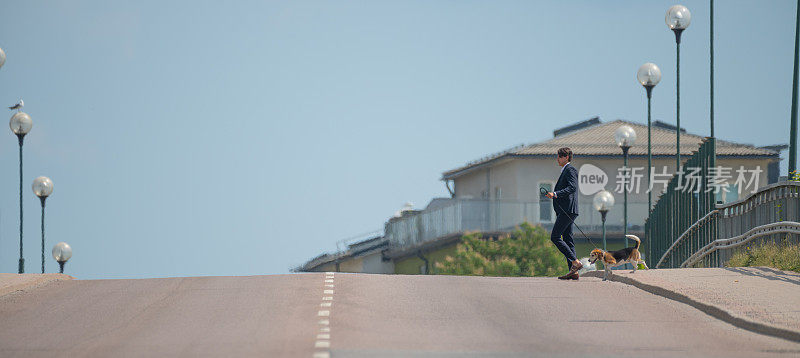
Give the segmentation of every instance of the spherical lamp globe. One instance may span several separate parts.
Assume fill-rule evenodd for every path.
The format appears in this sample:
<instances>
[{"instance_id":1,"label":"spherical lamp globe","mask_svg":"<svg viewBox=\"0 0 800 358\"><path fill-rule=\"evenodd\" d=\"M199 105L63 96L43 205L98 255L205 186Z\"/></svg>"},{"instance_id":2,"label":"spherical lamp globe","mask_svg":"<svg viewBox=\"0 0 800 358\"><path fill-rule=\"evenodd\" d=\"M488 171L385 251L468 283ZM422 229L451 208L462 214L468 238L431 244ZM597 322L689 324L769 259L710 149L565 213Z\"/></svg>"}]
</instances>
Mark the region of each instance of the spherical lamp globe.
<instances>
[{"instance_id":1,"label":"spherical lamp globe","mask_svg":"<svg viewBox=\"0 0 800 358\"><path fill-rule=\"evenodd\" d=\"M31 117L27 114L23 112L17 112L11 117L9 125L14 134L23 136L30 132L32 125L32 121Z\"/></svg>"},{"instance_id":2,"label":"spherical lamp globe","mask_svg":"<svg viewBox=\"0 0 800 358\"><path fill-rule=\"evenodd\" d=\"M623 125L618 128L615 132L614 137L616 142L619 147L632 147L636 140L636 134L635 130L631 127L627 125Z\"/></svg>"},{"instance_id":3,"label":"spherical lamp globe","mask_svg":"<svg viewBox=\"0 0 800 358\"><path fill-rule=\"evenodd\" d=\"M665 17L665 21L668 27L672 30L684 30L690 25L691 21L691 13L685 6L681 5L674 5L668 9Z\"/></svg>"},{"instance_id":4,"label":"spherical lamp globe","mask_svg":"<svg viewBox=\"0 0 800 358\"><path fill-rule=\"evenodd\" d=\"M657 65L648 62L644 64L638 69L637 74L637 79L640 84L645 87L654 87L660 82L661 78L661 72Z\"/></svg>"},{"instance_id":5,"label":"spherical lamp globe","mask_svg":"<svg viewBox=\"0 0 800 358\"><path fill-rule=\"evenodd\" d=\"M35 195L41 198L45 198L51 195L53 191L53 183L51 179L45 176L41 176L36 178L33 182L32 188Z\"/></svg>"},{"instance_id":6,"label":"spherical lamp globe","mask_svg":"<svg viewBox=\"0 0 800 358\"><path fill-rule=\"evenodd\" d=\"M71 248L66 242L60 242L53 246L52 255L54 259L58 262L66 262L72 257L72 252Z\"/></svg>"},{"instance_id":7,"label":"spherical lamp globe","mask_svg":"<svg viewBox=\"0 0 800 358\"><path fill-rule=\"evenodd\" d=\"M614 196L609 192L605 190L602 190L596 194L593 199L593 205L596 211L609 211L613 206L615 202Z\"/></svg>"}]
</instances>

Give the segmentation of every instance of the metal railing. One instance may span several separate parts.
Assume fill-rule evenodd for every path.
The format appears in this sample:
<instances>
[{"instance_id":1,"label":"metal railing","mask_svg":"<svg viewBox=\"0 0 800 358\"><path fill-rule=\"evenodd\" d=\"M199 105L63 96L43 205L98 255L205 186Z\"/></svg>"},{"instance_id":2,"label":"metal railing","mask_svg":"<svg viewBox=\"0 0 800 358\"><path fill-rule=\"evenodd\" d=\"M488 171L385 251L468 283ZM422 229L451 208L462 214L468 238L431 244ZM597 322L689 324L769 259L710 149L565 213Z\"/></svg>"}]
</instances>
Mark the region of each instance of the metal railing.
<instances>
[{"instance_id":1,"label":"metal railing","mask_svg":"<svg viewBox=\"0 0 800 358\"><path fill-rule=\"evenodd\" d=\"M526 220L538 217L540 202L518 202L468 199L455 199L434 209L415 212L405 212L402 217L390 219L385 228L385 234L389 241L390 247L406 247L415 245L453 234L469 231L496 231L501 228L512 228Z\"/></svg>"},{"instance_id":2,"label":"metal railing","mask_svg":"<svg viewBox=\"0 0 800 358\"><path fill-rule=\"evenodd\" d=\"M699 264L704 267L715 266L721 266L730 259L734 248L738 247L750 242L755 239L761 238L762 239L782 240L782 236L800 235L800 223L792 221L784 221L758 226L741 235L726 239L718 239L705 246L682 263L680 267L691 267Z\"/></svg>"},{"instance_id":3,"label":"metal railing","mask_svg":"<svg viewBox=\"0 0 800 358\"><path fill-rule=\"evenodd\" d=\"M450 235L473 231L490 232L510 232L525 221L534 224L551 225L556 216L550 200L538 201L471 199L449 199L447 203L441 203L435 208L419 211L406 212L400 217L390 219L383 230L391 248L404 248L418 245ZM585 198L579 205L580 214L575 221L586 234L598 237L601 230L601 222L599 214ZM647 202L629 202L629 211L633 214L629 216L630 231L641 231L647 206ZM607 222L607 231L622 231L621 219L622 206L613 208L608 218L619 218L620 223ZM541 221L540 210L549 210L550 221ZM617 235L608 239L621 239L623 235ZM576 239L580 237L576 230Z\"/></svg>"},{"instance_id":4,"label":"metal railing","mask_svg":"<svg viewBox=\"0 0 800 358\"><path fill-rule=\"evenodd\" d=\"M712 229L718 226L718 210L713 210L707 214L696 222L680 235L664 253L654 267L656 268L669 267L675 267L682 262L674 262L681 259L679 253L688 252L692 252L692 246L698 247L698 242L705 238L709 240L716 240L718 231Z\"/></svg>"},{"instance_id":5,"label":"metal railing","mask_svg":"<svg viewBox=\"0 0 800 358\"><path fill-rule=\"evenodd\" d=\"M709 176L709 168L714 164L715 138L705 138L696 152L683 164L683 168L700 168L698 173L700 180L698 187L687 190L681 189L691 183L687 179L677 175L673 176L666 187L665 191L659 198L650 212L645 224L645 233L649 233L645 243L645 250L650 258L661 258L655 267L676 267L697 250L717 238L717 222L714 215L708 215L714 210L715 196L713 191L706 190L707 180ZM690 237L691 239L675 239Z\"/></svg>"},{"instance_id":6,"label":"metal railing","mask_svg":"<svg viewBox=\"0 0 800 358\"><path fill-rule=\"evenodd\" d=\"M798 242L800 225L800 182L792 181L785 181L766 186L747 197L741 200L717 207L718 238L699 247L681 263L681 267L697 266L714 267L722 267L732 256L735 248L759 238L761 242L770 241L778 242L787 238L792 242Z\"/></svg>"},{"instance_id":7,"label":"metal railing","mask_svg":"<svg viewBox=\"0 0 800 358\"><path fill-rule=\"evenodd\" d=\"M681 234L663 254L655 267L688 267L692 266L721 267L730 259L735 248L756 239L777 241L788 238L796 243L800 226L800 182L788 181L765 186L742 200L719 206L697 221Z\"/></svg>"}]
</instances>

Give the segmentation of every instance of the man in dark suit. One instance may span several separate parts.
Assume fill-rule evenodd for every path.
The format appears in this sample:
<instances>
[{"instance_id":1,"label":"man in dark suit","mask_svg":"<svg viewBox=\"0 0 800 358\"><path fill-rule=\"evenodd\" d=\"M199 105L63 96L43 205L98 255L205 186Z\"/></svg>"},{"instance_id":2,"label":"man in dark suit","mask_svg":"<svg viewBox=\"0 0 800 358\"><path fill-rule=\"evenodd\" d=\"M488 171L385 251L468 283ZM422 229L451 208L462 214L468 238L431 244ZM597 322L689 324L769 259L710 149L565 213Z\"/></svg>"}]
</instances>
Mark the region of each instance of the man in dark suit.
<instances>
[{"instance_id":1,"label":"man in dark suit","mask_svg":"<svg viewBox=\"0 0 800 358\"><path fill-rule=\"evenodd\" d=\"M560 279L578 279L577 271L582 268L582 264L577 260L576 255L572 232L573 221L578 215L578 171L570 164L573 154L570 148L564 147L558 150L557 157L557 161L562 170L553 192L547 193L547 197L552 198L554 209L556 213L556 219L551 234L551 240L566 258L569 271L566 275L558 277Z\"/></svg>"}]
</instances>

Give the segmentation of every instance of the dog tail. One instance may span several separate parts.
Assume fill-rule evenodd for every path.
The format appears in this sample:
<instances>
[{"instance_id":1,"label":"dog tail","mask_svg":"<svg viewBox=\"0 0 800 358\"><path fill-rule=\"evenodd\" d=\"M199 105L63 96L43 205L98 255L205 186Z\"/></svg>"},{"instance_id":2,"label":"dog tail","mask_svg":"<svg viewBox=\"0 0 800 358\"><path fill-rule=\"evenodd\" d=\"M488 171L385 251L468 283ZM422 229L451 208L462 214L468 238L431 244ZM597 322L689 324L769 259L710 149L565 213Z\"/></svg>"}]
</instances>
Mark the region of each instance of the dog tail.
<instances>
[{"instance_id":1,"label":"dog tail","mask_svg":"<svg viewBox=\"0 0 800 358\"><path fill-rule=\"evenodd\" d=\"M641 241L637 236L633 235L626 235L626 237L635 241L636 241L636 243L635 248L638 250L641 243Z\"/></svg>"}]
</instances>

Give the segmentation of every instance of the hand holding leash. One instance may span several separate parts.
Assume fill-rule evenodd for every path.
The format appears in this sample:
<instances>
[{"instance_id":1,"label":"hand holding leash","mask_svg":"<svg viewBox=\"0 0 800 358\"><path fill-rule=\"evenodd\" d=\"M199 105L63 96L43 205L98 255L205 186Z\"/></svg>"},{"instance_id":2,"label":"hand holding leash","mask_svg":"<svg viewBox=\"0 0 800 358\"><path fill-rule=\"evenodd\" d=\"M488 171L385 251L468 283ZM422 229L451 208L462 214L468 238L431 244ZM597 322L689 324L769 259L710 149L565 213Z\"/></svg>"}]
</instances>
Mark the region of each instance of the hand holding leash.
<instances>
[{"instance_id":1,"label":"hand holding leash","mask_svg":"<svg viewBox=\"0 0 800 358\"><path fill-rule=\"evenodd\" d=\"M540 187L540 191L541 195L543 195L551 199L555 197L555 196L554 192L549 192L545 189L542 187Z\"/></svg>"},{"instance_id":2,"label":"hand holding leash","mask_svg":"<svg viewBox=\"0 0 800 358\"><path fill-rule=\"evenodd\" d=\"M597 247L591 240L574 221L571 216L566 213L563 208L554 204L553 205L553 206L559 208L561 211L572 223L576 227L592 246ZM540 194L552 199L554 194L553 192L548 192L545 188L541 187L540 188Z\"/></svg>"},{"instance_id":3,"label":"hand holding leash","mask_svg":"<svg viewBox=\"0 0 800 358\"><path fill-rule=\"evenodd\" d=\"M540 194L546 196L550 193L545 189L546 188L541 187L540 188Z\"/></svg>"}]
</instances>

